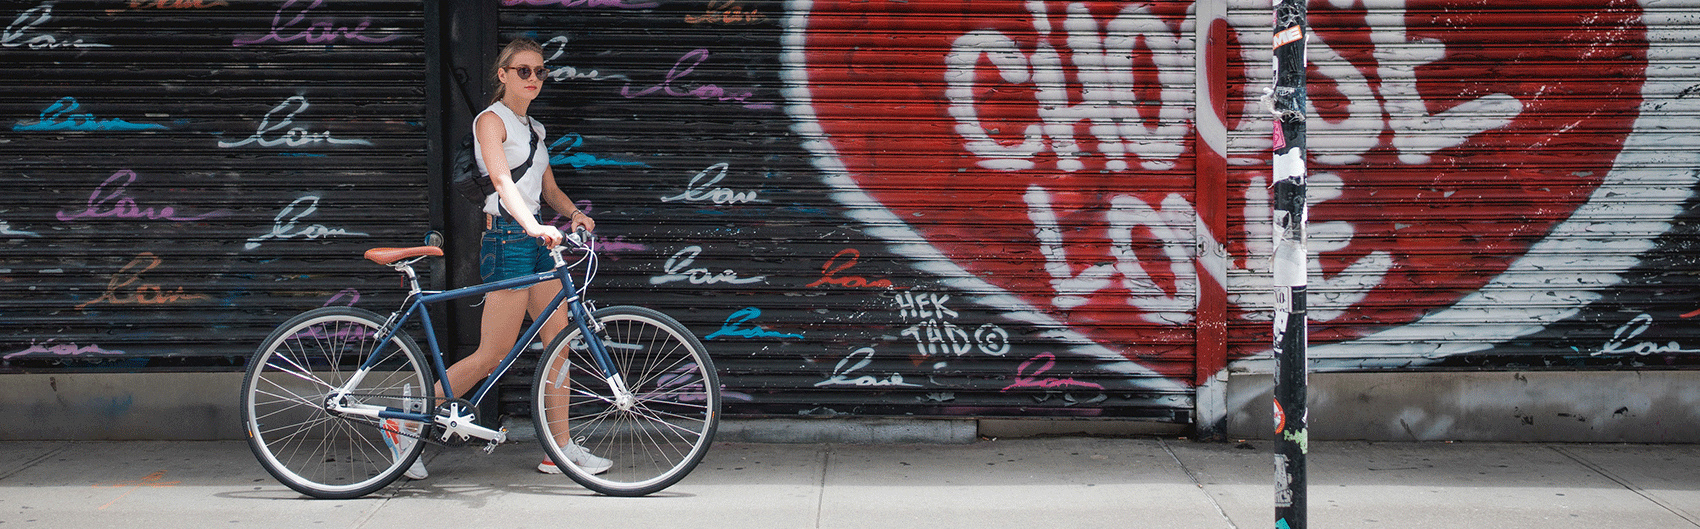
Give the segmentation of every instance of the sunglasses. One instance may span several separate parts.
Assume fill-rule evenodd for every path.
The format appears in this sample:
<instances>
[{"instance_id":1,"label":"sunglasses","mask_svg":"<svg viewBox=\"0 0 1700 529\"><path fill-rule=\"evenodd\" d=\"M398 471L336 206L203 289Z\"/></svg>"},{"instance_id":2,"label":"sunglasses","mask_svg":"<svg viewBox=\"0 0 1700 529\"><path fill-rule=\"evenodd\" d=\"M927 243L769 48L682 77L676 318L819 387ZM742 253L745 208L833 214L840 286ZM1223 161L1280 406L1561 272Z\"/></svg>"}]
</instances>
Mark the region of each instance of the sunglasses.
<instances>
[{"instance_id":1,"label":"sunglasses","mask_svg":"<svg viewBox=\"0 0 1700 529\"><path fill-rule=\"evenodd\" d=\"M521 80L530 80L534 71L539 81L548 79L549 71L546 67L540 66L534 69L525 67L506 67L503 69L512 70L516 70Z\"/></svg>"}]
</instances>

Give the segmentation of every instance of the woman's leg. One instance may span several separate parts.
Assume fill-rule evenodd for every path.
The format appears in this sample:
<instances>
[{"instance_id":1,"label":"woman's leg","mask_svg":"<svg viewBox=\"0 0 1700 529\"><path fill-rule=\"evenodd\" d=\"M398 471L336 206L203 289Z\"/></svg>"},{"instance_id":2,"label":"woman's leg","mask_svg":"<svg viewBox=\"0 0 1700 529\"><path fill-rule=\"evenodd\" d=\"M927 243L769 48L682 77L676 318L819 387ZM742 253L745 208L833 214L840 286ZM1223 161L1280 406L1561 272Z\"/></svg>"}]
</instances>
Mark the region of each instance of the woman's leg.
<instances>
[{"instance_id":1,"label":"woman's leg","mask_svg":"<svg viewBox=\"0 0 1700 529\"><path fill-rule=\"evenodd\" d=\"M560 283L551 281L537 284L529 288L532 318L537 318L560 291ZM540 332L543 336L543 343L550 344L553 340L569 323L568 308L563 305L545 324ZM568 399L569 387L562 387L548 393L543 405L551 409L564 410ZM550 425L558 446L565 446L571 442L570 430L564 419L565 415L564 411L557 415L563 419L559 423ZM559 370L566 368L565 362L540 368L548 370L550 380ZM563 377L563 383L569 381Z\"/></svg>"},{"instance_id":2,"label":"woman's leg","mask_svg":"<svg viewBox=\"0 0 1700 529\"><path fill-rule=\"evenodd\" d=\"M528 307L527 290L503 290L487 294L484 300L484 308L481 321L479 346L473 354L456 362L447 369L447 381L456 392L463 395L470 391L475 383L490 374L513 347L523 326L523 316ZM447 396L440 386L438 394Z\"/></svg>"}]
</instances>

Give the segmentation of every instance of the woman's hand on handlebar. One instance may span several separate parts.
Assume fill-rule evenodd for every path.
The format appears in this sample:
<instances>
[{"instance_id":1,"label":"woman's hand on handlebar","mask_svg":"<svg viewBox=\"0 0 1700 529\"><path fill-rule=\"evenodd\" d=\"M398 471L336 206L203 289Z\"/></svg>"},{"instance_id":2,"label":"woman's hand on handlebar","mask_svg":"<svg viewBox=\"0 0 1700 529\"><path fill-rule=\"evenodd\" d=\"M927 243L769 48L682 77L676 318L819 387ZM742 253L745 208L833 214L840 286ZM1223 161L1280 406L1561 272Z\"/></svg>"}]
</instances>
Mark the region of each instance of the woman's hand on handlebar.
<instances>
[{"instance_id":1,"label":"woman's hand on handlebar","mask_svg":"<svg viewBox=\"0 0 1700 529\"><path fill-rule=\"evenodd\" d=\"M580 231L595 232L596 222L581 210L570 215L571 229L570 231L576 233Z\"/></svg>"},{"instance_id":2,"label":"woman's hand on handlebar","mask_svg":"<svg viewBox=\"0 0 1700 529\"><path fill-rule=\"evenodd\" d=\"M536 229L528 228L527 233L528 235L539 239L545 247L552 248L559 245L564 239L562 232L557 228L553 226L539 224Z\"/></svg>"}]
</instances>

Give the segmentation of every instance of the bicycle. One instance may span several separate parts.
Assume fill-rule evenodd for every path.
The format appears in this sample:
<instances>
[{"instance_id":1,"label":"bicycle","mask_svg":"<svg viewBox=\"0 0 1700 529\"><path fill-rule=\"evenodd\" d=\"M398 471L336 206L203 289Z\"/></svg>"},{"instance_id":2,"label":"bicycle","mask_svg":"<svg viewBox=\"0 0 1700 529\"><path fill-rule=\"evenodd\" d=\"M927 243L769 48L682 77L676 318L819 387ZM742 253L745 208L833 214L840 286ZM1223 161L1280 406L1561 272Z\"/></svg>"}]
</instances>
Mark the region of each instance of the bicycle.
<instances>
[{"instance_id":1,"label":"bicycle","mask_svg":"<svg viewBox=\"0 0 1700 529\"><path fill-rule=\"evenodd\" d=\"M316 498L356 498L390 485L420 456L426 444L453 445L484 439L487 454L507 439L507 428L491 429L477 424L476 408L564 302L571 324L546 347L529 390L537 436L551 460L579 485L609 496L643 496L675 484L695 468L713 441L720 415L720 385L712 362L699 340L674 318L647 308L626 305L597 309L583 297L597 270L597 255L590 235L580 230L550 251L556 268L544 273L446 291L423 291L412 265L420 260L444 255L440 247L374 248L364 258L402 273L410 290L399 309L387 318L355 307L321 307L297 315L276 328L252 357L242 386L241 411L251 450L269 473L291 489ZM447 384L444 362L426 305L550 281L561 281L561 292L519 338L511 351L469 399L435 397L440 380L445 395L457 395ZM574 464L562 451L570 443L614 462L614 466L597 476ZM404 327L417 315L430 350L427 358ZM384 440L385 435L417 438L399 458ZM570 266L562 254L569 245L584 256ZM571 272L582 263L584 286L575 286Z\"/></svg>"}]
</instances>

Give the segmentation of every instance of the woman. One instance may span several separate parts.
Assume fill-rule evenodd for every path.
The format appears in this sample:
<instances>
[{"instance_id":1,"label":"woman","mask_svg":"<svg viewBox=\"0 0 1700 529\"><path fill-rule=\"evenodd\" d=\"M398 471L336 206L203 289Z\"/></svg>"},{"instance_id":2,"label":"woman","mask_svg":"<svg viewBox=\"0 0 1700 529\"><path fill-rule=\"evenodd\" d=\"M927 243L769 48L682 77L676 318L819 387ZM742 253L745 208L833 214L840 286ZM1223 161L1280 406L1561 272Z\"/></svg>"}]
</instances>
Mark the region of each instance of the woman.
<instances>
[{"instance_id":1,"label":"woman","mask_svg":"<svg viewBox=\"0 0 1700 529\"><path fill-rule=\"evenodd\" d=\"M541 202L570 218L573 230L593 231L596 225L558 186L548 160L544 126L527 114L548 76L540 46L530 39L515 39L499 53L494 78L497 84L492 104L479 114L474 122L475 152L480 169L490 176L496 190L486 200L484 210L487 229L483 235L479 259L481 280L487 283L551 270L555 267L547 249L562 243L563 235L556 227L543 224L537 216ZM558 294L561 283L551 281L485 295L479 345L474 353L447 368L447 383L459 392L469 391L479 379L489 376L517 341L527 311L536 318ZM559 444L571 460L595 474L610 468L611 461L590 454L567 438ZM559 311L541 329L542 343L548 344L569 322L565 311ZM428 477L422 462L416 462L405 474L413 480ZM537 469L548 474L561 472L547 456ZM528 156L533 161L524 175L512 175L510 168L521 165ZM404 453L411 438L398 436L392 445Z\"/></svg>"}]
</instances>

